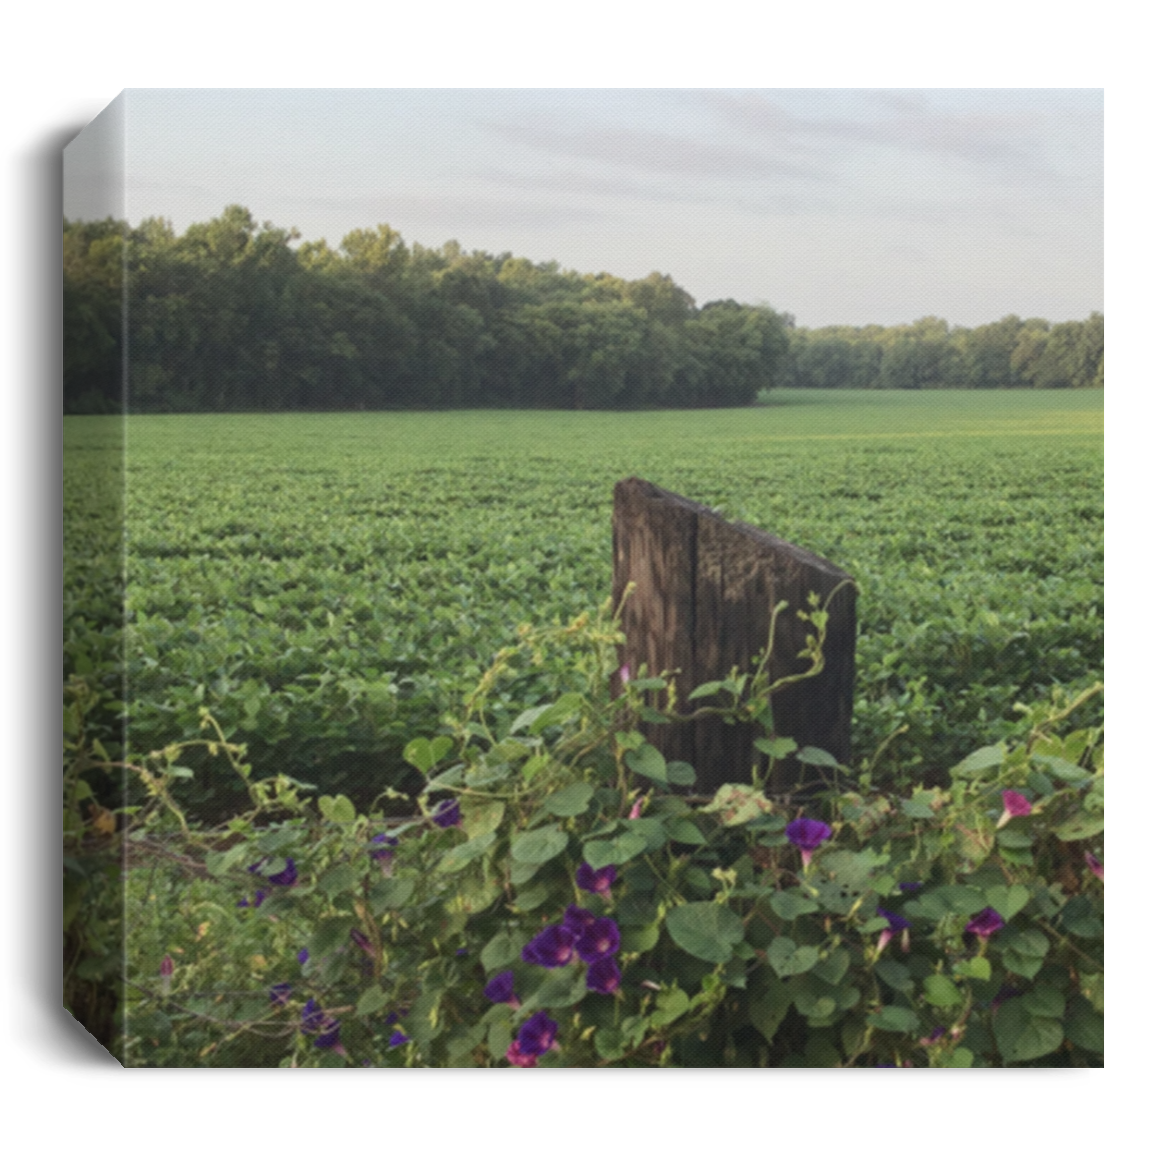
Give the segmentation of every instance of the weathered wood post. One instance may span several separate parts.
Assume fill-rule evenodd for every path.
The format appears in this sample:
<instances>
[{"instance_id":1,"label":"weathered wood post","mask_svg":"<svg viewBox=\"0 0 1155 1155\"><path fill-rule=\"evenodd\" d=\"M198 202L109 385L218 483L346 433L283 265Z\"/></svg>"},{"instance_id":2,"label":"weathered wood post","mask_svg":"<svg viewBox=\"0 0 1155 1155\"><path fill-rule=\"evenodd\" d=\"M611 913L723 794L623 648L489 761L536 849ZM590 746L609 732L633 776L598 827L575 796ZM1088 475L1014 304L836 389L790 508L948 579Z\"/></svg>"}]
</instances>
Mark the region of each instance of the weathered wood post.
<instances>
[{"instance_id":1,"label":"weathered wood post","mask_svg":"<svg viewBox=\"0 0 1155 1155\"><path fill-rule=\"evenodd\" d=\"M825 601L840 583L846 582L830 602L823 672L777 692L772 703L776 734L829 752L842 763L849 762L856 631L856 591L847 574L822 557L742 523L730 523L706 507L633 476L615 485L613 522L614 602L618 606L629 582L636 586L624 606L622 625L626 638L620 657L635 675L643 662L651 675L675 671L680 711L689 712L700 703L686 703L687 694L701 683L726 678L734 667L749 673L768 640L772 606L784 599L790 605L778 618L770 671L772 679L806 670L810 663L797 657L811 628L797 617L812 591ZM691 722L646 726L647 737L668 759L688 761L698 773L698 791L711 792L727 781L749 782L751 765L765 758L751 744L761 733L756 726L730 724L714 716ZM786 793L798 784L804 768L793 758L777 764L769 786L770 793Z\"/></svg>"}]
</instances>

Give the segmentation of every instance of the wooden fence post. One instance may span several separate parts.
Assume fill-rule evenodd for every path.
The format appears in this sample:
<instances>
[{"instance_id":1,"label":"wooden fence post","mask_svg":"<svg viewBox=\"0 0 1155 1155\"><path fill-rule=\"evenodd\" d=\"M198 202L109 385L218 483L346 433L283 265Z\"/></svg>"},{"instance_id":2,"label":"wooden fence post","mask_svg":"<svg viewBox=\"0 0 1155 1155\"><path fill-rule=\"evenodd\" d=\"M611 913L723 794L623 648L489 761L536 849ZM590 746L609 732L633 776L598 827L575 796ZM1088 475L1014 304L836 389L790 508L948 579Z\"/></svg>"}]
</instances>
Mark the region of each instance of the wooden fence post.
<instances>
[{"instance_id":1,"label":"wooden fence post","mask_svg":"<svg viewBox=\"0 0 1155 1155\"><path fill-rule=\"evenodd\" d=\"M790 607L779 615L770 672L772 679L805 670L809 663L797 657L811 628L796 616L812 591L824 600L845 581L830 603L823 672L776 693L772 701L776 734L829 752L841 763L849 762L856 631L856 591L847 574L825 559L744 523L730 523L708 508L638 478L626 478L615 485L613 518L614 602L618 606L629 582L636 587L624 604L622 662L635 676L643 662L651 675L675 671L680 711L691 712L686 697L696 685L727 677L734 666L747 673L767 643L772 607L783 599ZM692 722L645 726L647 737L668 759L688 761L698 773L698 792L712 792L725 782L749 782L753 762L767 760L751 745L761 730L711 717ZM777 764L768 787L771 793L788 793L802 781L804 768L793 758Z\"/></svg>"}]
</instances>

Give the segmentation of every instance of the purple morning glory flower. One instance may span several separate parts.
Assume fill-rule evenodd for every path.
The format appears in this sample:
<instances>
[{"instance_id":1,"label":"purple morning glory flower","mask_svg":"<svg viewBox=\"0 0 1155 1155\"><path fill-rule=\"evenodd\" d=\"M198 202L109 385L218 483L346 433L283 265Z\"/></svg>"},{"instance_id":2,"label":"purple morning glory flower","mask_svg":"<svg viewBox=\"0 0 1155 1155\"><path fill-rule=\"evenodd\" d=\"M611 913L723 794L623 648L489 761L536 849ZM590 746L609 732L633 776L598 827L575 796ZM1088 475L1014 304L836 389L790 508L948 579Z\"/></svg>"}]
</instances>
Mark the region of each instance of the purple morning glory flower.
<instances>
[{"instance_id":1,"label":"purple morning glory flower","mask_svg":"<svg viewBox=\"0 0 1155 1155\"><path fill-rule=\"evenodd\" d=\"M393 1032L388 1041L388 1047L394 1048L409 1042L410 1038L401 1031L398 1030Z\"/></svg>"},{"instance_id":2,"label":"purple morning glory flower","mask_svg":"<svg viewBox=\"0 0 1155 1155\"><path fill-rule=\"evenodd\" d=\"M549 1050L554 1044L558 1030L558 1024L543 1011L538 1011L523 1023L518 1033L516 1041L520 1054L527 1057L537 1057Z\"/></svg>"},{"instance_id":3,"label":"purple morning glory flower","mask_svg":"<svg viewBox=\"0 0 1155 1155\"><path fill-rule=\"evenodd\" d=\"M303 966L308 961L310 956L307 948L302 948L297 954L297 961Z\"/></svg>"},{"instance_id":4,"label":"purple morning glory flower","mask_svg":"<svg viewBox=\"0 0 1155 1155\"><path fill-rule=\"evenodd\" d=\"M505 1055L506 1060L510 1062L513 1066L526 1068L535 1067L537 1062L537 1055L525 1055L521 1050L518 1041L515 1039L511 1044Z\"/></svg>"},{"instance_id":5,"label":"purple morning glory flower","mask_svg":"<svg viewBox=\"0 0 1155 1155\"><path fill-rule=\"evenodd\" d=\"M921 889L924 884L920 881L909 881L907 882L900 882L898 885L900 891L904 893L910 893Z\"/></svg>"},{"instance_id":6,"label":"purple morning glory flower","mask_svg":"<svg viewBox=\"0 0 1155 1155\"><path fill-rule=\"evenodd\" d=\"M1085 861L1092 874L1102 882L1104 879L1104 868L1102 863L1090 850L1085 853Z\"/></svg>"},{"instance_id":7,"label":"purple morning glory flower","mask_svg":"<svg viewBox=\"0 0 1155 1155\"><path fill-rule=\"evenodd\" d=\"M352 928L350 932L350 938L361 950L369 956L373 957L375 952L370 939L359 928Z\"/></svg>"},{"instance_id":8,"label":"purple morning glory flower","mask_svg":"<svg viewBox=\"0 0 1155 1155\"><path fill-rule=\"evenodd\" d=\"M262 889L258 889L251 903L246 897L238 901L237 907L244 908L251 907L255 909L260 907L267 896L267 892Z\"/></svg>"},{"instance_id":9,"label":"purple morning glory flower","mask_svg":"<svg viewBox=\"0 0 1155 1155\"><path fill-rule=\"evenodd\" d=\"M616 962L611 956L605 956L595 961L588 967L586 984L588 989L597 993L612 994L620 987L622 975Z\"/></svg>"},{"instance_id":10,"label":"purple morning glory flower","mask_svg":"<svg viewBox=\"0 0 1155 1155\"><path fill-rule=\"evenodd\" d=\"M987 907L978 913L966 926L966 932L974 934L985 940L1006 925L1002 916L993 907Z\"/></svg>"},{"instance_id":11,"label":"purple morning glory flower","mask_svg":"<svg viewBox=\"0 0 1155 1155\"><path fill-rule=\"evenodd\" d=\"M259 874L263 868L266 858L263 858L247 867L247 872L255 874Z\"/></svg>"},{"instance_id":12,"label":"purple morning glory flower","mask_svg":"<svg viewBox=\"0 0 1155 1155\"><path fill-rule=\"evenodd\" d=\"M524 947L521 956L525 962L551 969L559 968L568 964L574 956L575 935L563 926L548 926Z\"/></svg>"},{"instance_id":13,"label":"purple morning glory flower","mask_svg":"<svg viewBox=\"0 0 1155 1155\"><path fill-rule=\"evenodd\" d=\"M924 1037L919 1040L920 1044L924 1046L930 1046L946 1035L946 1028L940 1025L934 1028L929 1036Z\"/></svg>"},{"instance_id":14,"label":"purple morning glory flower","mask_svg":"<svg viewBox=\"0 0 1155 1155\"><path fill-rule=\"evenodd\" d=\"M432 821L439 827L447 829L461 824L461 815L459 801L453 798L440 801L431 813Z\"/></svg>"},{"instance_id":15,"label":"purple morning glory flower","mask_svg":"<svg viewBox=\"0 0 1155 1155\"><path fill-rule=\"evenodd\" d=\"M876 950L880 953L897 933L902 932L904 943L904 949L909 950L909 930L912 924L904 917L879 907L875 910L877 915L886 919L889 925L882 930Z\"/></svg>"},{"instance_id":16,"label":"purple morning glory flower","mask_svg":"<svg viewBox=\"0 0 1155 1155\"><path fill-rule=\"evenodd\" d=\"M813 852L832 835L832 828L819 820L807 818L799 818L788 824L784 830L789 841L800 849L804 868L809 866Z\"/></svg>"},{"instance_id":17,"label":"purple morning glory flower","mask_svg":"<svg viewBox=\"0 0 1155 1155\"><path fill-rule=\"evenodd\" d=\"M314 1045L323 1049L332 1049L342 1054L346 1053L340 1043L340 1024L338 1020L321 1009L314 999L310 998L302 1009L301 1028L302 1033L319 1035Z\"/></svg>"},{"instance_id":18,"label":"purple morning glory flower","mask_svg":"<svg viewBox=\"0 0 1155 1155\"><path fill-rule=\"evenodd\" d=\"M486 986L483 993L488 1000L496 1004L507 1004L517 1007L519 1003L514 992L514 974L512 970L507 970L495 975Z\"/></svg>"},{"instance_id":19,"label":"purple morning glory flower","mask_svg":"<svg viewBox=\"0 0 1155 1155\"><path fill-rule=\"evenodd\" d=\"M275 874L268 876L268 881L274 885L283 886L291 886L295 884L298 876L294 860L291 858L286 858L284 868Z\"/></svg>"},{"instance_id":20,"label":"purple morning glory flower","mask_svg":"<svg viewBox=\"0 0 1155 1155\"><path fill-rule=\"evenodd\" d=\"M287 981L273 985L270 989L269 994L269 1001L273 1004L279 1006L287 1005L292 989L291 985Z\"/></svg>"},{"instance_id":21,"label":"purple morning glory flower","mask_svg":"<svg viewBox=\"0 0 1155 1155\"><path fill-rule=\"evenodd\" d=\"M378 862L390 862L394 856L394 849L399 843L399 839L386 833L381 833L370 839L371 847L368 852L371 859Z\"/></svg>"},{"instance_id":22,"label":"purple morning glory flower","mask_svg":"<svg viewBox=\"0 0 1155 1155\"><path fill-rule=\"evenodd\" d=\"M616 922L609 918L599 918L589 925L576 940L575 947L579 957L583 962L594 963L601 959L611 956L618 950L620 943L620 933Z\"/></svg>"},{"instance_id":23,"label":"purple morning glory flower","mask_svg":"<svg viewBox=\"0 0 1155 1155\"><path fill-rule=\"evenodd\" d=\"M591 912L574 904L570 904L567 908L562 923L563 927L576 937L583 933L586 929L596 921L596 916Z\"/></svg>"},{"instance_id":24,"label":"purple morning glory flower","mask_svg":"<svg viewBox=\"0 0 1155 1155\"><path fill-rule=\"evenodd\" d=\"M577 869L575 881L579 888L590 893L596 894L604 898L609 897L610 889L617 877L616 867L611 864L595 871L588 863L583 862Z\"/></svg>"},{"instance_id":25,"label":"purple morning glory flower","mask_svg":"<svg viewBox=\"0 0 1155 1155\"><path fill-rule=\"evenodd\" d=\"M327 1017L313 998L309 998L302 1010L301 1029L306 1033L313 1033L321 1029L325 1024Z\"/></svg>"}]
</instances>

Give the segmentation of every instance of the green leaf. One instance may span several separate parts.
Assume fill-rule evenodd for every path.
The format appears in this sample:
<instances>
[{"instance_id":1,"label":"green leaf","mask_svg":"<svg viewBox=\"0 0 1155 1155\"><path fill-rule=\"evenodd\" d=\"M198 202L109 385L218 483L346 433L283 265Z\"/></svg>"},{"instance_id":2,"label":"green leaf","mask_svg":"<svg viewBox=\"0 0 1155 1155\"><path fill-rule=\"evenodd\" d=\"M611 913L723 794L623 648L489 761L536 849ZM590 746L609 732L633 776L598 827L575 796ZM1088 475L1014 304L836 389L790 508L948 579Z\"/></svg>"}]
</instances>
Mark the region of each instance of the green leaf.
<instances>
[{"instance_id":1,"label":"green leaf","mask_svg":"<svg viewBox=\"0 0 1155 1155\"><path fill-rule=\"evenodd\" d=\"M925 979L923 985L924 998L929 1004L939 1007L950 1007L956 1005L962 1001L962 995L950 978L942 974L932 974Z\"/></svg>"},{"instance_id":2,"label":"green leaf","mask_svg":"<svg viewBox=\"0 0 1155 1155\"><path fill-rule=\"evenodd\" d=\"M850 961L849 952L839 946L829 952L827 956L819 961L810 973L833 986L837 987L849 969Z\"/></svg>"},{"instance_id":3,"label":"green leaf","mask_svg":"<svg viewBox=\"0 0 1155 1155\"><path fill-rule=\"evenodd\" d=\"M556 827L535 829L518 835L511 842L511 855L514 860L528 864L541 864L551 860L566 849L569 839L567 834Z\"/></svg>"},{"instance_id":4,"label":"green leaf","mask_svg":"<svg viewBox=\"0 0 1155 1155\"><path fill-rule=\"evenodd\" d=\"M798 946L789 936L779 936L772 941L768 953L768 960L778 976L783 978L793 975L802 974L814 967L819 960L819 951L817 947L809 945Z\"/></svg>"},{"instance_id":5,"label":"green leaf","mask_svg":"<svg viewBox=\"0 0 1155 1155\"><path fill-rule=\"evenodd\" d=\"M1019 884L1015 884L1009 887L1001 885L987 887L984 893L988 905L992 907L1008 922L1025 907L1030 899L1030 891L1025 887Z\"/></svg>"},{"instance_id":6,"label":"green leaf","mask_svg":"<svg viewBox=\"0 0 1155 1155\"><path fill-rule=\"evenodd\" d=\"M455 846L443 855L438 865L439 870L446 873L459 871L473 861L480 857L493 845L497 838L497 834L493 831Z\"/></svg>"},{"instance_id":7,"label":"green leaf","mask_svg":"<svg viewBox=\"0 0 1155 1155\"><path fill-rule=\"evenodd\" d=\"M907 967L894 961L884 959L875 964L875 973L889 986L901 993L910 994L914 989L914 982Z\"/></svg>"},{"instance_id":8,"label":"green leaf","mask_svg":"<svg viewBox=\"0 0 1155 1155\"><path fill-rule=\"evenodd\" d=\"M635 773L665 785L668 781L666 761L663 755L652 745L646 743L637 749L628 751L625 756L625 761L628 767Z\"/></svg>"},{"instance_id":9,"label":"green leaf","mask_svg":"<svg viewBox=\"0 0 1155 1155\"><path fill-rule=\"evenodd\" d=\"M1004 937L1000 945L1006 949L1010 949L1027 956L1042 959L1048 954L1050 943L1046 935L1041 931L1031 928Z\"/></svg>"},{"instance_id":10,"label":"green leaf","mask_svg":"<svg viewBox=\"0 0 1155 1155\"><path fill-rule=\"evenodd\" d=\"M660 936L660 922L656 921L646 925L621 927L621 949L627 953L643 953L653 948L656 944Z\"/></svg>"},{"instance_id":11,"label":"green leaf","mask_svg":"<svg viewBox=\"0 0 1155 1155\"><path fill-rule=\"evenodd\" d=\"M436 763L431 742L427 739L422 737L413 739L405 747L402 755L405 761L413 766L423 774L427 774Z\"/></svg>"},{"instance_id":12,"label":"green leaf","mask_svg":"<svg viewBox=\"0 0 1155 1155\"><path fill-rule=\"evenodd\" d=\"M840 763L830 754L822 749L809 746L804 746L797 752L796 757L798 761L809 765L838 768Z\"/></svg>"},{"instance_id":13,"label":"green leaf","mask_svg":"<svg viewBox=\"0 0 1155 1155\"><path fill-rule=\"evenodd\" d=\"M705 836L690 818L677 818L667 821L666 827L670 841L687 845L704 845L707 841Z\"/></svg>"},{"instance_id":14,"label":"green leaf","mask_svg":"<svg viewBox=\"0 0 1155 1155\"><path fill-rule=\"evenodd\" d=\"M695 688L688 696L687 701L692 701L718 693L723 688L723 681L711 681L702 684Z\"/></svg>"},{"instance_id":15,"label":"green leaf","mask_svg":"<svg viewBox=\"0 0 1155 1155\"><path fill-rule=\"evenodd\" d=\"M768 1043L772 1043L777 1032L791 1005L791 994L786 985L766 968L761 968L755 973L747 989L749 1021L762 1035Z\"/></svg>"},{"instance_id":16,"label":"green leaf","mask_svg":"<svg viewBox=\"0 0 1155 1155\"><path fill-rule=\"evenodd\" d=\"M935 812L927 802L921 799L903 799L900 805L903 813L909 817L917 819L931 819L935 818Z\"/></svg>"},{"instance_id":17,"label":"green leaf","mask_svg":"<svg viewBox=\"0 0 1155 1155\"><path fill-rule=\"evenodd\" d=\"M626 830L610 840L592 840L586 843L583 850L585 861L596 870L608 865L622 865L645 851L647 846L646 838Z\"/></svg>"},{"instance_id":18,"label":"green leaf","mask_svg":"<svg viewBox=\"0 0 1155 1155\"><path fill-rule=\"evenodd\" d=\"M692 787L696 782L697 778L696 773L691 764L683 761L671 761L666 766L669 784L680 787Z\"/></svg>"},{"instance_id":19,"label":"green leaf","mask_svg":"<svg viewBox=\"0 0 1155 1155\"><path fill-rule=\"evenodd\" d=\"M753 786L732 783L724 785L718 789L712 801L703 808L703 812L720 812L724 826L734 826L741 825L772 811L772 804L759 789Z\"/></svg>"},{"instance_id":20,"label":"green leaf","mask_svg":"<svg viewBox=\"0 0 1155 1155\"><path fill-rule=\"evenodd\" d=\"M955 963L953 969L955 974L964 978L970 978L982 981L989 981L992 973L990 961L984 957L978 957L971 959L961 960Z\"/></svg>"},{"instance_id":21,"label":"green leaf","mask_svg":"<svg viewBox=\"0 0 1155 1155\"><path fill-rule=\"evenodd\" d=\"M677 986L663 990L657 996L657 1008L650 1016L650 1026L655 1029L668 1025L683 1015L690 1008L690 1000L688 995Z\"/></svg>"},{"instance_id":22,"label":"green leaf","mask_svg":"<svg viewBox=\"0 0 1155 1155\"><path fill-rule=\"evenodd\" d=\"M1044 963L1042 959L1021 954L1013 950L1005 950L1002 956L1003 965L1012 973L1031 979L1038 973Z\"/></svg>"},{"instance_id":23,"label":"green leaf","mask_svg":"<svg viewBox=\"0 0 1155 1155\"><path fill-rule=\"evenodd\" d=\"M482 965L487 972L492 972L503 968L518 959L520 951L520 945L509 932L504 930L499 932L486 944L481 953L480 958Z\"/></svg>"},{"instance_id":24,"label":"green leaf","mask_svg":"<svg viewBox=\"0 0 1155 1155\"><path fill-rule=\"evenodd\" d=\"M1063 823L1054 830L1055 836L1063 841L1076 841L1092 837L1103 831L1105 824L1102 814L1091 814L1081 811Z\"/></svg>"},{"instance_id":25,"label":"green leaf","mask_svg":"<svg viewBox=\"0 0 1155 1155\"><path fill-rule=\"evenodd\" d=\"M696 958L709 962L724 963L732 956L734 946L744 938L744 926L740 917L728 908L712 902L695 902L673 908L667 915L666 924L671 937L680 948Z\"/></svg>"},{"instance_id":26,"label":"green leaf","mask_svg":"<svg viewBox=\"0 0 1155 1155\"><path fill-rule=\"evenodd\" d=\"M356 1014L361 1017L376 1013L385 1007L389 1000L384 991L378 986L371 986L363 992L357 1003Z\"/></svg>"},{"instance_id":27,"label":"green leaf","mask_svg":"<svg viewBox=\"0 0 1155 1155\"><path fill-rule=\"evenodd\" d=\"M325 919L316 927L309 945L309 954L314 959L321 959L339 946L343 946L348 940L349 933L355 922L351 916L338 916Z\"/></svg>"},{"instance_id":28,"label":"green leaf","mask_svg":"<svg viewBox=\"0 0 1155 1155\"><path fill-rule=\"evenodd\" d=\"M474 799L465 799L462 804L462 825L465 832L470 839L495 831L499 828L505 813L505 804L499 801L481 802Z\"/></svg>"},{"instance_id":29,"label":"green leaf","mask_svg":"<svg viewBox=\"0 0 1155 1155\"><path fill-rule=\"evenodd\" d=\"M1075 1045L1089 1051L1101 1054L1104 1050L1104 1019L1102 1014L1096 1012L1090 1002L1081 995L1073 999L1064 1020L1064 1030L1067 1038Z\"/></svg>"},{"instance_id":30,"label":"green leaf","mask_svg":"<svg viewBox=\"0 0 1155 1155\"><path fill-rule=\"evenodd\" d=\"M1060 757L1033 753L1032 759L1047 766L1055 777L1071 785L1079 785L1091 779L1095 775Z\"/></svg>"},{"instance_id":31,"label":"green leaf","mask_svg":"<svg viewBox=\"0 0 1155 1155\"><path fill-rule=\"evenodd\" d=\"M1028 831L1018 830L1012 828L999 831L996 836L996 840L1001 847L1020 850L1029 848L1033 843L1034 839Z\"/></svg>"},{"instance_id":32,"label":"green leaf","mask_svg":"<svg viewBox=\"0 0 1155 1155\"><path fill-rule=\"evenodd\" d=\"M526 783L530 782L538 773L549 765L551 760L549 755L545 753L537 753L530 757L522 766L521 771L523 778Z\"/></svg>"},{"instance_id":33,"label":"green leaf","mask_svg":"<svg viewBox=\"0 0 1155 1155\"><path fill-rule=\"evenodd\" d=\"M919 1029L919 1020L917 1014L911 1009L896 1005L890 1005L868 1015L867 1020L869 1024L880 1030L899 1033L913 1033Z\"/></svg>"},{"instance_id":34,"label":"green leaf","mask_svg":"<svg viewBox=\"0 0 1155 1155\"><path fill-rule=\"evenodd\" d=\"M1063 908L1059 916L1060 922L1064 930L1079 937L1095 939L1103 937L1104 929L1102 920L1097 914L1094 906L1086 896L1079 895L1072 898Z\"/></svg>"},{"instance_id":35,"label":"green leaf","mask_svg":"<svg viewBox=\"0 0 1155 1155\"><path fill-rule=\"evenodd\" d=\"M522 1011L529 1013L541 1008L563 1008L571 1006L582 1000L587 991L584 970L565 967L548 973L537 989L530 994L523 1004Z\"/></svg>"},{"instance_id":36,"label":"green leaf","mask_svg":"<svg viewBox=\"0 0 1155 1155\"><path fill-rule=\"evenodd\" d=\"M795 752L798 748L797 742L793 738L785 737L777 737L770 739L755 739L753 743L754 747L774 760L780 760Z\"/></svg>"},{"instance_id":37,"label":"green leaf","mask_svg":"<svg viewBox=\"0 0 1155 1155\"><path fill-rule=\"evenodd\" d=\"M797 889L776 892L770 899L770 906L778 916L785 920L792 920L802 915L815 912L819 909L819 905L801 891Z\"/></svg>"},{"instance_id":38,"label":"green leaf","mask_svg":"<svg viewBox=\"0 0 1155 1155\"><path fill-rule=\"evenodd\" d=\"M1028 992L1022 996L1023 1005L1030 1014L1039 1017L1063 1018L1066 1008L1066 1000L1064 994L1053 986L1041 985Z\"/></svg>"},{"instance_id":39,"label":"green leaf","mask_svg":"<svg viewBox=\"0 0 1155 1155\"><path fill-rule=\"evenodd\" d=\"M594 794L594 787L587 782L576 782L550 795L544 802L546 810L559 817L571 817L585 813Z\"/></svg>"},{"instance_id":40,"label":"green leaf","mask_svg":"<svg viewBox=\"0 0 1155 1155\"><path fill-rule=\"evenodd\" d=\"M370 889L369 898L372 911L377 917L387 910L395 910L404 908L411 898L415 889L415 880L407 878L387 878L376 881Z\"/></svg>"},{"instance_id":41,"label":"green leaf","mask_svg":"<svg viewBox=\"0 0 1155 1155\"><path fill-rule=\"evenodd\" d=\"M974 1058L974 1053L969 1049L964 1046L958 1046L947 1058L943 1065L945 1068L971 1068Z\"/></svg>"},{"instance_id":42,"label":"green leaf","mask_svg":"<svg viewBox=\"0 0 1155 1155\"><path fill-rule=\"evenodd\" d=\"M983 771L1002 764L1006 757L1006 746L1002 743L995 745L983 747L971 753L961 762L950 770L951 776L965 777L978 775Z\"/></svg>"},{"instance_id":43,"label":"green leaf","mask_svg":"<svg viewBox=\"0 0 1155 1155\"><path fill-rule=\"evenodd\" d=\"M351 801L345 795L337 795L336 797L322 796L318 799L318 808L324 817L328 820L343 824L352 823L356 818L356 810Z\"/></svg>"},{"instance_id":44,"label":"green leaf","mask_svg":"<svg viewBox=\"0 0 1155 1155\"><path fill-rule=\"evenodd\" d=\"M331 898L337 894L357 889L361 880L361 875L349 864L341 863L330 868L318 879L318 887L325 895Z\"/></svg>"},{"instance_id":45,"label":"green leaf","mask_svg":"<svg viewBox=\"0 0 1155 1155\"><path fill-rule=\"evenodd\" d=\"M1063 1025L1054 1017L1041 1017L1030 1014L1022 999L1013 999L1003 1004L993 1016L992 1025L999 1052L1008 1062L1025 1062L1040 1058L1055 1051L1061 1046L1064 1036Z\"/></svg>"}]
</instances>

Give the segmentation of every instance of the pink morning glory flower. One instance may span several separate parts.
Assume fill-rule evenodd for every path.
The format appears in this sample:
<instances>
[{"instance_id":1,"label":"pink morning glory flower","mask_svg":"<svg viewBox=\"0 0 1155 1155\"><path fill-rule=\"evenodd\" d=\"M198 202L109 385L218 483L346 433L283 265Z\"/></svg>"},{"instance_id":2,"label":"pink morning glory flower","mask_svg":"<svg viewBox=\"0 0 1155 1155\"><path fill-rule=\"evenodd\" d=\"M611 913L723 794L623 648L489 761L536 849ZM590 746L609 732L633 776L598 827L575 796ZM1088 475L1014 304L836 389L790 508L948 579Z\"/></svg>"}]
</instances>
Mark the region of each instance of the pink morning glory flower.
<instances>
[{"instance_id":1,"label":"pink morning glory flower","mask_svg":"<svg viewBox=\"0 0 1155 1155\"><path fill-rule=\"evenodd\" d=\"M1091 871L1100 881L1104 881L1104 869L1103 865L1092 852L1088 851L1085 854L1085 861L1088 867Z\"/></svg>"},{"instance_id":2,"label":"pink morning glory flower","mask_svg":"<svg viewBox=\"0 0 1155 1155\"><path fill-rule=\"evenodd\" d=\"M627 685L631 679L630 669L627 664L623 664L618 671L619 680L623 686Z\"/></svg>"},{"instance_id":3,"label":"pink morning glory flower","mask_svg":"<svg viewBox=\"0 0 1155 1155\"><path fill-rule=\"evenodd\" d=\"M1025 796L1016 791L1007 789L1002 792L1002 797L1004 809L998 821L996 829L1003 827L1013 818L1029 816L1032 811L1032 804Z\"/></svg>"}]
</instances>

